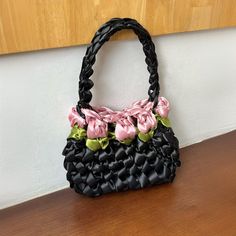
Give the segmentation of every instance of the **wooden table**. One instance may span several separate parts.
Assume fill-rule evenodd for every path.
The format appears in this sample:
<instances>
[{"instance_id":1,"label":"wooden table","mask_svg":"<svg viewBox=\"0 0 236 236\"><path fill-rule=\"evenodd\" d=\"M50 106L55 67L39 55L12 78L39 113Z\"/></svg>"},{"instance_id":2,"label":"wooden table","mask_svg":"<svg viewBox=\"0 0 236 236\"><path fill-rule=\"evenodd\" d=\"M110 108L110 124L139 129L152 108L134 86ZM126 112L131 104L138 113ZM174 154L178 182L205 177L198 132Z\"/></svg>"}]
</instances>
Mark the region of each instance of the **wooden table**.
<instances>
[{"instance_id":1,"label":"wooden table","mask_svg":"<svg viewBox=\"0 0 236 236\"><path fill-rule=\"evenodd\" d=\"M236 236L236 131L198 144L181 149L182 168L178 170L176 179L173 184L131 192L112 194L93 199L81 196L68 189L57 192L7 209L0 211L0 236L15 236L15 235L26 236L30 235L37 236L56 236L67 235L65 236L116 235L123 236L128 235L143 236L147 235L154 236L158 235L165 236L173 235L178 236L193 236L197 235L204 236Z\"/></svg>"}]
</instances>

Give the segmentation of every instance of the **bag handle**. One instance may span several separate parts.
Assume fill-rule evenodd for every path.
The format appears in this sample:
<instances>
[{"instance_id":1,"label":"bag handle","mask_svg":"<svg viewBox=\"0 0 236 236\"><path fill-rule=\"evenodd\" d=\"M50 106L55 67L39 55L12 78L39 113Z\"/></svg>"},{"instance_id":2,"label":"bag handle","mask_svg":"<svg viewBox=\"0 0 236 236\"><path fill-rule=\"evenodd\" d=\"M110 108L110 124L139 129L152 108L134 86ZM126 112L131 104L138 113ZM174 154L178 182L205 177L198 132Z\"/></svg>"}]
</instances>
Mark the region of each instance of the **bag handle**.
<instances>
[{"instance_id":1,"label":"bag handle","mask_svg":"<svg viewBox=\"0 0 236 236\"><path fill-rule=\"evenodd\" d=\"M149 101L154 102L154 107L157 105L159 92L159 77L157 69L158 65L157 57L155 51L155 47L150 35L147 30L136 21L136 20L128 18L113 18L101 26L95 34L90 44L87 48L86 53L83 59L82 66L79 78L79 97L80 99L77 105L77 109L80 114L84 116L80 110L82 108L87 108L92 109L89 104L92 98L92 94L90 90L94 84L89 78L93 73L92 67L96 60L96 55L104 43L109 40L112 35L118 31L125 29L132 29L139 39L143 46L143 50L146 57L145 61L147 65L147 68L150 74L149 79L150 86L148 92L149 97Z\"/></svg>"}]
</instances>

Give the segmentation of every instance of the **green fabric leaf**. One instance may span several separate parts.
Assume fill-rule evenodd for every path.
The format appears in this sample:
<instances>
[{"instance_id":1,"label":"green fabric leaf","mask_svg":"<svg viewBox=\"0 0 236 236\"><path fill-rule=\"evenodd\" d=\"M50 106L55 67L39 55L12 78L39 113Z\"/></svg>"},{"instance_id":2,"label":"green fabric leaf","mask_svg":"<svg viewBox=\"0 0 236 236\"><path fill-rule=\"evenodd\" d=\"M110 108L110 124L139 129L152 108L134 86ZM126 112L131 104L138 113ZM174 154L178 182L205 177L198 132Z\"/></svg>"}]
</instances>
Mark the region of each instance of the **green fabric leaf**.
<instances>
[{"instance_id":1,"label":"green fabric leaf","mask_svg":"<svg viewBox=\"0 0 236 236\"><path fill-rule=\"evenodd\" d=\"M91 139L87 139L86 142L86 146L90 149L95 152L96 151L100 149L104 149L109 145L109 141L108 137L102 137L104 138Z\"/></svg>"},{"instance_id":2,"label":"green fabric leaf","mask_svg":"<svg viewBox=\"0 0 236 236\"><path fill-rule=\"evenodd\" d=\"M90 149L95 152L96 151L101 148L101 146L98 140L96 139L87 139L86 142L86 146Z\"/></svg>"},{"instance_id":3,"label":"green fabric leaf","mask_svg":"<svg viewBox=\"0 0 236 236\"><path fill-rule=\"evenodd\" d=\"M161 118L160 120L163 125L167 127L171 127L171 124L169 119L167 118Z\"/></svg>"},{"instance_id":4,"label":"green fabric leaf","mask_svg":"<svg viewBox=\"0 0 236 236\"><path fill-rule=\"evenodd\" d=\"M82 128L79 128L76 124L71 130L71 132L68 138L73 138L77 140L81 140L85 138L86 136L86 130Z\"/></svg>"},{"instance_id":5,"label":"green fabric leaf","mask_svg":"<svg viewBox=\"0 0 236 236\"><path fill-rule=\"evenodd\" d=\"M108 132L108 138L111 139L115 139L116 137L115 136L115 132L109 131Z\"/></svg>"},{"instance_id":6,"label":"green fabric leaf","mask_svg":"<svg viewBox=\"0 0 236 236\"><path fill-rule=\"evenodd\" d=\"M108 137L103 137L105 138L99 138L97 139L99 143L101 148L104 149L109 145L109 141Z\"/></svg>"},{"instance_id":7,"label":"green fabric leaf","mask_svg":"<svg viewBox=\"0 0 236 236\"><path fill-rule=\"evenodd\" d=\"M169 119L164 117L159 117L161 116L156 115L157 120L161 122L163 125L167 127L171 127L171 124Z\"/></svg>"},{"instance_id":8,"label":"green fabric leaf","mask_svg":"<svg viewBox=\"0 0 236 236\"><path fill-rule=\"evenodd\" d=\"M124 144L129 145L132 143L133 139L126 139L122 141L119 141Z\"/></svg>"},{"instance_id":9,"label":"green fabric leaf","mask_svg":"<svg viewBox=\"0 0 236 236\"><path fill-rule=\"evenodd\" d=\"M139 132L138 137L141 141L146 142L150 140L153 136L154 134L154 130L151 130L147 133L143 133Z\"/></svg>"}]
</instances>

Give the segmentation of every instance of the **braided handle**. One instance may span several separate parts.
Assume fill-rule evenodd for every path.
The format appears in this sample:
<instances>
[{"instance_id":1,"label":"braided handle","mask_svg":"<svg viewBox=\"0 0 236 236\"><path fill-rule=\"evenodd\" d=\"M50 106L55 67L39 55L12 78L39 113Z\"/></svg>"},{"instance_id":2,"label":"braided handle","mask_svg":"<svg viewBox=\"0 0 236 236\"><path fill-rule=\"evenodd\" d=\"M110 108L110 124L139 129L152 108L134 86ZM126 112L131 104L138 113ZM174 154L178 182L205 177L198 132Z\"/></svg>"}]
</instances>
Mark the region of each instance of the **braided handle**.
<instances>
[{"instance_id":1,"label":"braided handle","mask_svg":"<svg viewBox=\"0 0 236 236\"><path fill-rule=\"evenodd\" d=\"M77 109L80 114L81 114L80 108L92 108L89 104L92 98L92 94L90 90L94 84L89 78L93 73L92 67L96 60L96 55L99 50L106 41L108 41L113 34L123 29L132 29L139 39L143 46L143 50L146 57L145 61L147 65L147 68L150 74L149 80L150 86L148 92L149 97L149 101L154 102L154 108L156 105L158 100L159 90L159 76L157 70L158 64L157 57L155 51L155 47L153 43L150 35L136 20L128 18L113 18L99 28L87 49L83 61L79 79L79 93L80 101L78 102Z\"/></svg>"}]
</instances>

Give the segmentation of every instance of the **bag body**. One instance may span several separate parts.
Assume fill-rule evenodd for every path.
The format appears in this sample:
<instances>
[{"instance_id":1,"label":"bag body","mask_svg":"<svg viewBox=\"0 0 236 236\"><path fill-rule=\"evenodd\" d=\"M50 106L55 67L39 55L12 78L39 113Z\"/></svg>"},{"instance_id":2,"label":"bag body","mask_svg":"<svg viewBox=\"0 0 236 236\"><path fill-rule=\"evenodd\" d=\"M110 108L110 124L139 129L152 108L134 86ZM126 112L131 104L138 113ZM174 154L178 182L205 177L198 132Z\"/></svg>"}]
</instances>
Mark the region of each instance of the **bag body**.
<instances>
[{"instance_id":1,"label":"bag body","mask_svg":"<svg viewBox=\"0 0 236 236\"><path fill-rule=\"evenodd\" d=\"M175 176L176 168L180 166L179 153L179 145L172 129L168 118L169 106L168 100L163 97L159 97L159 78L157 69L158 65L155 48L150 35L136 20L125 18L114 18L103 25L96 33L84 56L80 75L79 88L79 95L80 99L76 107L73 107L69 115L72 130L67 140L67 144L63 151L64 158L64 166L67 171L67 179L70 183L70 187L75 189L76 192L84 194L88 196L98 196L106 193L122 191L130 189L138 189L154 185L172 182ZM122 111L114 111L106 107L95 108L89 105L92 98L92 94L90 90L93 86L93 82L89 78L93 73L92 67L95 62L97 53L103 44L116 32L123 29L132 29L138 37L143 46L143 50L146 57L145 61L150 74L149 79L150 86L148 92L149 98L139 101L133 103L131 107L123 109Z\"/></svg>"}]
</instances>

